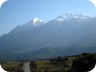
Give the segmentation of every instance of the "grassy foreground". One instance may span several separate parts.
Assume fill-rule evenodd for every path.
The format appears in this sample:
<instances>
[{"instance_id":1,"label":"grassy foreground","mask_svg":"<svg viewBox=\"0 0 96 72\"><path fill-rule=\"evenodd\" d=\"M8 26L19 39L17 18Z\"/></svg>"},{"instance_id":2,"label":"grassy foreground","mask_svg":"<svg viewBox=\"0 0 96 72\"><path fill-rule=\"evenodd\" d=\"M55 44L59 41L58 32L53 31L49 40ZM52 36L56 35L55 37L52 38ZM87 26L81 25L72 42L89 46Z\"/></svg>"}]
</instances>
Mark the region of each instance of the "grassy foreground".
<instances>
[{"instance_id":1,"label":"grassy foreground","mask_svg":"<svg viewBox=\"0 0 96 72\"><path fill-rule=\"evenodd\" d=\"M96 54L88 54L84 53L80 55L79 55L64 57L60 57L53 59L44 60L32 61L30 62L30 66L31 72L72 72L72 64L74 60L78 58L78 59L92 56L93 57L96 59ZM21 62L6 62L8 63L3 63L2 66L4 69L10 72L23 72L22 67L23 63Z\"/></svg>"}]
</instances>

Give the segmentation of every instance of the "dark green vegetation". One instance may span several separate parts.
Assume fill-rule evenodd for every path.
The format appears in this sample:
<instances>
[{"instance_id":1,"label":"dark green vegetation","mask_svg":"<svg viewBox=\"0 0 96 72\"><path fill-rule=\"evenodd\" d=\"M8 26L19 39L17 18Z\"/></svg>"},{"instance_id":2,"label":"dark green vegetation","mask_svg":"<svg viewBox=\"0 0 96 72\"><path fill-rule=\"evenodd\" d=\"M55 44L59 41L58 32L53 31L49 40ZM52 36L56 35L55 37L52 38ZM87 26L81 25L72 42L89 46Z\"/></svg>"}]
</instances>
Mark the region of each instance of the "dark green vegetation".
<instances>
[{"instance_id":1,"label":"dark green vegetation","mask_svg":"<svg viewBox=\"0 0 96 72\"><path fill-rule=\"evenodd\" d=\"M2 63L2 66L4 70L11 72L23 72L22 67L22 63L17 62L13 63L15 62L10 62L8 63Z\"/></svg>"},{"instance_id":2,"label":"dark green vegetation","mask_svg":"<svg viewBox=\"0 0 96 72\"><path fill-rule=\"evenodd\" d=\"M84 53L80 55L69 56L65 57L60 57L52 59L46 60L31 61L30 64L30 66L31 72L73 72L71 71L76 72L74 71L79 72L85 72L87 71L82 71L82 69L79 69L83 67L83 70L86 70L86 66L90 71L96 62L96 53L92 54ZM23 72L22 67L23 63L19 62L12 62L14 63L10 62L12 63L6 62L8 63L3 63L2 66L4 69L10 72Z\"/></svg>"}]
</instances>

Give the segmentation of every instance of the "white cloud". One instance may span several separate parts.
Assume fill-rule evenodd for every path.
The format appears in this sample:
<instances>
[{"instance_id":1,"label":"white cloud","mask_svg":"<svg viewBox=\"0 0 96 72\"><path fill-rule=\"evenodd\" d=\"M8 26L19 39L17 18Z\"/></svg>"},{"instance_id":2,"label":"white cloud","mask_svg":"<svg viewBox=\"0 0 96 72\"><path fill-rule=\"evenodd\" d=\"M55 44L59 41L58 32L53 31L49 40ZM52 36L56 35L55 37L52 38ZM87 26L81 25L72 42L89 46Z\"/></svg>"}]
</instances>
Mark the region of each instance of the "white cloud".
<instances>
[{"instance_id":1,"label":"white cloud","mask_svg":"<svg viewBox=\"0 0 96 72\"><path fill-rule=\"evenodd\" d=\"M0 9L2 5L2 4L7 1L9 0L0 0Z\"/></svg>"},{"instance_id":2,"label":"white cloud","mask_svg":"<svg viewBox=\"0 0 96 72\"><path fill-rule=\"evenodd\" d=\"M95 7L96 9L96 0L89 0Z\"/></svg>"}]
</instances>

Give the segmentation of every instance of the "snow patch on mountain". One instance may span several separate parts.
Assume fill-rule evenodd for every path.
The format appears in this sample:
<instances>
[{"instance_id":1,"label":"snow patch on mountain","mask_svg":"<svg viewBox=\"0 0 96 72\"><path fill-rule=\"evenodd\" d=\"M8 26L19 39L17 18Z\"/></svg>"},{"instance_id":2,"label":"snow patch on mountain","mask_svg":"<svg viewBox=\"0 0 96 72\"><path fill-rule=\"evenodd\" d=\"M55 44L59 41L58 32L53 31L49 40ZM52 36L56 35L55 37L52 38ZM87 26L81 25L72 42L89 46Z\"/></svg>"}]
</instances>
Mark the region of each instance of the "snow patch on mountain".
<instances>
[{"instance_id":1,"label":"snow patch on mountain","mask_svg":"<svg viewBox=\"0 0 96 72\"><path fill-rule=\"evenodd\" d=\"M38 26L42 24L43 24L43 20L36 18L35 17L32 21L32 24L36 25L34 26Z\"/></svg>"},{"instance_id":2,"label":"snow patch on mountain","mask_svg":"<svg viewBox=\"0 0 96 72\"><path fill-rule=\"evenodd\" d=\"M89 16L78 14L73 13L69 12L70 13L66 13L63 15L61 15L55 18L55 20L60 21L65 21L71 19L75 19L73 18L78 19L85 19L93 16Z\"/></svg>"},{"instance_id":3,"label":"snow patch on mountain","mask_svg":"<svg viewBox=\"0 0 96 72\"><path fill-rule=\"evenodd\" d=\"M59 16L55 18L57 19L55 20L60 21L64 21L66 16L62 15Z\"/></svg>"}]
</instances>

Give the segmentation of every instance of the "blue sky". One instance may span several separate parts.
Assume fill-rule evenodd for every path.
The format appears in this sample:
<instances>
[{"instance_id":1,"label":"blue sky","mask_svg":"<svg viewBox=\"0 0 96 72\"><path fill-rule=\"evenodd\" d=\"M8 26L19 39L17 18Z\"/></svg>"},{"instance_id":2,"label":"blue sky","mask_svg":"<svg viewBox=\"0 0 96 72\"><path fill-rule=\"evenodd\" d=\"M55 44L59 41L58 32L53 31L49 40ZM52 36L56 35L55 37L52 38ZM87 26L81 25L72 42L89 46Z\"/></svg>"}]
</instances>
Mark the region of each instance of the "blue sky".
<instances>
[{"instance_id":1,"label":"blue sky","mask_svg":"<svg viewBox=\"0 0 96 72\"><path fill-rule=\"evenodd\" d=\"M87 0L8 0L8 1L4 3L0 9L0 36L9 32L18 25L24 24L36 17L37 18L39 18L43 20L48 21L52 19L53 19L59 15L69 12L71 12L79 14L84 14L90 16L88 15L95 16L96 14L96 9L94 5Z\"/></svg>"}]
</instances>

